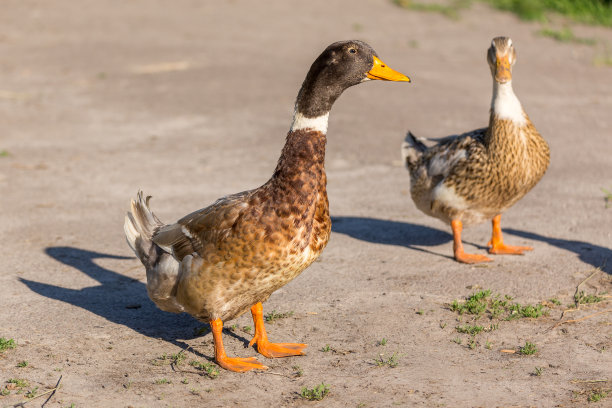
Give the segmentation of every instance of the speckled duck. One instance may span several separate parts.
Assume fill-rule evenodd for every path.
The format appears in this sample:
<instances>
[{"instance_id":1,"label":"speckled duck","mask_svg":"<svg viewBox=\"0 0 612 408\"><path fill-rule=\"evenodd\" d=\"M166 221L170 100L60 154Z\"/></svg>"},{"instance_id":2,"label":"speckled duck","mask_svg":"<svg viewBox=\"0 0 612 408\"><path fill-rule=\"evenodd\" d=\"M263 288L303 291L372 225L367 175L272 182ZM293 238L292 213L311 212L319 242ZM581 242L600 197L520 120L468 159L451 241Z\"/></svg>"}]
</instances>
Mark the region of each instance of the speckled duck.
<instances>
[{"instance_id":1,"label":"speckled duck","mask_svg":"<svg viewBox=\"0 0 612 408\"><path fill-rule=\"evenodd\" d=\"M334 101L349 87L370 80L411 81L407 77L387 67L368 44L360 41L343 41L329 45L312 65L298 94L293 121L275 171L271 178L261 187L221 198L211 205L185 216L176 223L165 225L149 209L149 198L139 191L125 219L124 231L128 242L147 270L147 293L160 309L174 313L185 312L211 325L215 347L215 360L223 368L237 372L268 368L254 358L230 358L225 353L222 340L223 321L234 319L251 308L256 333L249 345L257 344L257 351L268 358L302 355L305 344L269 343L264 326L262 304L275 291L295 278L319 256L326 245L331 231L324 164L328 116Z\"/></svg>"},{"instance_id":2,"label":"speckled duck","mask_svg":"<svg viewBox=\"0 0 612 408\"><path fill-rule=\"evenodd\" d=\"M501 214L524 196L543 176L549 164L550 158L548 145L536 129L523 109L512 88L512 67L516 60L516 53L510 37L498 37L493 39L487 55L493 78L493 92L489 123L488 127L439 140L432 148L425 145L425 140L409 133L402 147L402 155L411 176L411 195L417 207L425 213L451 224L454 240L454 259L465 264L491 261L486 255L464 253L461 234L463 226L482 222L491 219L493 231L488 245L490 254L520 254L533 248L524 246L512 246L504 244L500 224Z\"/></svg>"}]
</instances>

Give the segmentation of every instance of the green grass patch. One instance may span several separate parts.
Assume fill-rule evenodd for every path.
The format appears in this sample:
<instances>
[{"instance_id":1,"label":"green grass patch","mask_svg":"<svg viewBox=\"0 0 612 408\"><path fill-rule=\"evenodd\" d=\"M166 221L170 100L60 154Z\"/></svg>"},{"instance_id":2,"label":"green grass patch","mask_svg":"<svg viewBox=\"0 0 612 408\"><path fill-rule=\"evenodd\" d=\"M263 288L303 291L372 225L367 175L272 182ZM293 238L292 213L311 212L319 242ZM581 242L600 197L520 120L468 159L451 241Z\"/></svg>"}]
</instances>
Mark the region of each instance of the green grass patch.
<instances>
[{"instance_id":1,"label":"green grass patch","mask_svg":"<svg viewBox=\"0 0 612 408\"><path fill-rule=\"evenodd\" d=\"M471 4L471 0L451 0L447 2L447 4L434 3L434 4L411 0L393 0L393 3L402 8L414 11L439 13L451 19L456 20L460 17L459 13L461 10L469 8Z\"/></svg>"},{"instance_id":2,"label":"green grass patch","mask_svg":"<svg viewBox=\"0 0 612 408\"><path fill-rule=\"evenodd\" d=\"M558 41L562 42L589 45L595 45L597 41L592 38L587 38L577 37L569 27L564 27L563 29L559 30L548 28L543 28L536 33L541 36L551 38Z\"/></svg>"},{"instance_id":3,"label":"green grass patch","mask_svg":"<svg viewBox=\"0 0 612 408\"><path fill-rule=\"evenodd\" d=\"M322 383L310 389L304 386L301 391L300 396L305 399L313 401L320 401L330 392L330 388L326 383Z\"/></svg>"},{"instance_id":4,"label":"green grass patch","mask_svg":"<svg viewBox=\"0 0 612 408\"><path fill-rule=\"evenodd\" d=\"M536 345L533 343L527 341L524 346L520 347L519 352L520 354L525 355L531 355L536 354L538 350Z\"/></svg>"},{"instance_id":5,"label":"green grass patch","mask_svg":"<svg viewBox=\"0 0 612 408\"><path fill-rule=\"evenodd\" d=\"M298 365L293 365L292 368L294 371L294 375L297 377L302 377L304 373L302 368Z\"/></svg>"},{"instance_id":6,"label":"green grass patch","mask_svg":"<svg viewBox=\"0 0 612 408\"><path fill-rule=\"evenodd\" d=\"M512 297L507 295L503 296L497 294L493 296L490 290L482 290L471 295L464 301L454 300L450 305L450 310L456 312L460 315L472 315L477 319L481 317L486 316L492 319L501 319L510 320L518 318L538 318L547 314L549 309L540 304L523 306L518 303L511 303ZM490 329L495 329L498 327L493 327Z\"/></svg>"},{"instance_id":7,"label":"green grass patch","mask_svg":"<svg viewBox=\"0 0 612 408\"><path fill-rule=\"evenodd\" d=\"M26 387L30 384L26 381L28 380L20 379L10 379L6 381L10 384L15 384L16 387L21 388Z\"/></svg>"},{"instance_id":8,"label":"green grass patch","mask_svg":"<svg viewBox=\"0 0 612 408\"><path fill-rule=\"evenodd\" d=\"M29 364L29 362L25 360L24 360L17 363L17 367L22 368L24 368L28 366Z\"/></svg>"},{"instance_id":9,"label":"green grass patch","mask_svg":"<svg viewBox=\"0 0 612 408\"><path fill-rule=\"evenodd\" d=\"M574 299L576 305L583 304L588 304L601 302L605 298L592 294L585 294L584 290L579 292L575 294Z\"/></svg>"},{"instance_id":10,"label":"green grass patch","mask_svg":"<svg viewBox=\"0 0 612 408\"><path fill-rule=\"evenodd\" d=\"M510 320L518 318L538 318L544 315L548 312L542 304L522 306L520 304L516 303L508 306L509 314L506 318L506 320Z\"/></svg>"},{"instance_id":11,"label":"green grass patch","mask_svg":"<svg viewBox=\"0 0 612 408\"><path fill-rule=\"evenodd\" d=\"M462 333L469 334L473 336L477 335L478 334L484 330L484 326L472 325L465 325L461 326L457 326L456 328L457 332Z\"/></svg>"},{"instance_id":12,"label":"green grass patch","mask_svg":"<svg viewBox=\"0 0 612 408\"><path fill-rule=\"evenodd\" d=\"M523 20L531 21L549 22L552 15L560 15L574 22L612 27L612 0L479 0L499 10L511 12ZM392 0L394 4L402 8L413 11L438 13L455 20L459 19L461 10L469 9L474 1L468 0L450 0L438 3L429 3L412 0Z\"/></svg>"},{"instance_id":13,"label":"green grass patch","mask_svg":"<svg viewBox=\"0 0 612 408\"><path fill-rule=\"evenodd\" d=\"M554 13L568 18L573 21L593 25L612 26L612 1L608 0L504 0L483 0L487 3L498 9L511 12L518 16L521 19L529 21L539 21L544 22L549 21L549 16Z\"/></svg>"},{"instance_id":14,"label":"green grass patch","mask_svg":"<svg viewBox=\"0 0 612 408\"><path fill-rule=\"evenodd\" d=\"M1 338L0 339L0 352L3 352L9 349L15 349L17 345L14 339L7 339L3 337Z\"/></svg>"},{"instance_id":15,"label":"green grass patch","mask_svg":"<svg viewBox=\"0 0 612 408\"><path fill-rule=\"evenodd\" d=\"M387 358L384 358L384 354L380 354L378 358L374 360L375 364L379 367L387 366L393 368L397 367L398 363L399 365L399 360L401 356L399 353L395 352L394 351L393 355Z\"/></svg>"},{"instance_id":16,"label":"green grass patch","mask_svg":"<svg viewBox=\"0 0 612 408\"><path fill-rule=\"evenodd\" d=\"M27 391L25 395L26 398L31 399L37 396L38 386L32 389Z\"/></svg>"},{"instance_id":17,"label":"green grass patch","mask_svg":"<svg viewBox=\"0 0 612 408\"><path fill-rule=\"evenodd\" d=\"M211 363L201 363L195 360L194 360L189 363L192 367L193 367L204 372L209 378L214 379L218 377L219 375L219 370L217 366L215 364Z\"/></svg>"},{"instance_id":18,"label":"green grass patch","mask_svg":"<svg viewBox=\"0 0 612 408\"><path fill-rule=\"evenodd\" d=\"M602 400L608 396L608 392L603 390L593 390L587 398L588 402L598 402Z\"/></svg>"},{"instance_id":19,"label":"green grass patch","mask_svg":"<svg viewBox=\"0 0 612 408\"><path fill-rule=\"evenodd\" d=\"M265 321L269 323L273 323L277 320L287 318L293 316L294 312L292 311L282 313L275 311L277 310L272 310L272 311L265 315L264 317Z\"/></svg>"}]
</instances>

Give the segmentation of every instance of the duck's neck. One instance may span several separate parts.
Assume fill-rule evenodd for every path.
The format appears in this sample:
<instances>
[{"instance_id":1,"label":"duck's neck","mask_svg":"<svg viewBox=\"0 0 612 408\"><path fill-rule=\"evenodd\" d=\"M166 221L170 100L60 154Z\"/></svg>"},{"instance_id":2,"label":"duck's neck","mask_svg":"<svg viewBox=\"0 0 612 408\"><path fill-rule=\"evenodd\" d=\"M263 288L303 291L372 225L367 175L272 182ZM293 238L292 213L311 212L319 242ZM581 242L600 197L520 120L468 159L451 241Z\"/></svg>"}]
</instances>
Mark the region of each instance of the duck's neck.
<instances>
[{"instance_id":1,"label":"duck's neck","mask_svg":"<svg viewBox=\"0 0 612 408\"><path fill-rule=\"evenodd\" d=\"M512 121L515 125L520 126L527 124L527 119L521 104L514 92L512 86L512 80L502 84L494 80L493 83L493 92L491 106L491 113L499 119Z\"/></svg>"},{"instance_id":2,"label":"duck's neck","mask_svg":"<svg viewBox=\"0 0 612 408\"><path fill-rule=\"evenodd\" d=\"M516 132L517 128L522 128L528 126L529 120L523 109L521 104L513 90L511 81L502 84L493 80L493 93L491 105L491 110L489 126L489 132L487 132L487 144L493 147L506 145L510 142L507 135L520 135L522 132Z\"/></svg>"},{"instance_id":3,"label":"duck's neck","mask_svg":"<svg viewBox=\"0 0 612 408\"><path fill-rule=\"evenodd\" d=\"M315 193L325 186L325 171L324 167L327 123L328 113L318 118L305 118L297 112L291 130L288 134L279 160L273 176L274 183L282 185L285 191L297 192L301 194L308 195Z\"/></svg>"}]
</instances>

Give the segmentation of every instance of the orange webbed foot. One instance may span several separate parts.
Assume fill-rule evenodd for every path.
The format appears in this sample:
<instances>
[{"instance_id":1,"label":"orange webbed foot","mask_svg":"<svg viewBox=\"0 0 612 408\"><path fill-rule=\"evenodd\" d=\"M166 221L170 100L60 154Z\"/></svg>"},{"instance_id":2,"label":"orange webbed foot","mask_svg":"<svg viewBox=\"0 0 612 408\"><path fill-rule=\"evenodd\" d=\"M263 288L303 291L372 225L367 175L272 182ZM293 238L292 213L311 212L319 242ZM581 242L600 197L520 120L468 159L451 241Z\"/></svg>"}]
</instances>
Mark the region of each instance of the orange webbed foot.
<instances>
[{"instance_id":1,"label":"orange webbed foot","mask_svg":"<svg viewBox=\"0 0 612 408\"><path fill-rule=\"evenodd\" d=\"M505 245L503 241L503 237L500 222L501 224L501 215L496 215L492 220L492 237L487 244L489 248L488 252L492 254L504 254L523 255L523 251L529 251L533 250L533 247L527 246L515 246Z\"/></svg>"},{"instance_id":2,"label":"orange webbed foot","mask_svg":"<svg viewBox=\"0 0 612 408\"><path fill-rule=\"evenodd\" d=\"M263 313L263 308L261 302L259 302L252 306L251 310L255 327L255 333L253 339L250 341L249 346L257 345L257 351L264 356L270 358L277 358L304 355L303 349L307 347L307 344L293 343L272 343L268 341L268 339L264 324Z\"/></svg>"},{"instance_id":3,"label":"orange webbed foot","mask_svg":"<svg viewBox=\"0 0 612 408\"><path fill-rule=\"evenodd\" d=\"M304 355L303 349L307 348L307 344L293 343L272 343L265 339L261 339L255 336L248 345L251 346L256 343L257 345L257 351L264 356L270 358L277 358Z\"/></svg>"},{"instance_id":4,"label":"orange webbed foot","mask_svg":"<svg viewBox=\"0 0 612 408\"><path fill-rule=\"evenodd\" d=\"M474 254L469 254L462 251L460 252L455 251L454 257L456 261L463 263L469 264L473 264L487 262L492 262L492 259L484 255Z\"/></svg>"},{"instance_id":5,"label":"orange webbed foot","mask_svg":"<svg viewBox=\"0 0 612 408\"><path fill-rule=\"evenodd\" d=\"M534 247L526 246L513 246L502 244L492 245L490 241L487 245L490 246L489 253L494 254L506 254L523 255L525 251L532 251Z\"/></svg>"},{"instance_id":6,"label":"orange webbed foot","mask_svg":"<svg viewBox=\"0 0 612 408\"><path fill-rule=\"evenodd\" d=\"M256 357L242 358L232 358L225 356L223 357L217 357L216 361L221 367L230 371L239 372L245 372L254 369L266 370L268 367L262 364L257 361Z\"/></svg>"}]
</instances>

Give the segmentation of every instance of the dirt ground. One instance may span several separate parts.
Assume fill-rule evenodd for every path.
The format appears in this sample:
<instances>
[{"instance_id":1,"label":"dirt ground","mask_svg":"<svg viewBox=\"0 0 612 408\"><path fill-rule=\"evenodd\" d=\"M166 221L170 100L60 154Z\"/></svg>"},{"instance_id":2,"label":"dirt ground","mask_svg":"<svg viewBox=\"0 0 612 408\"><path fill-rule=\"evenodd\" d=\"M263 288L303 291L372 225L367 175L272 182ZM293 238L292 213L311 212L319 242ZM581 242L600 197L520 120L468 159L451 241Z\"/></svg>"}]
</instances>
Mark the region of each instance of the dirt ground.
<instances>
[{"instance_id":1,"label":"dirt ground","mask_svg":"<svg viewBox=\"0 0 612 408\"><path fill-rule=\"evenodd\" d=\"M62 381L45 407L265 407L288 406L371 407L403 406L494 407L612 406L612 394L597 403L586 402L592 394L612 389L612 317L608 298L566 313L578 285L601 267L580 289L590 294L612 291L612 208L606 210L602 188L612 189L612 68L592 62L612 45L612 29L575 27L578 36L598 39L597 45L562 43L535 34L542 27L477 4L455 21L438 14L410 12L385 1L164 1L59 1L4 0L0 16L0 228L0 336L18 343L0 355L0 389L11 392L0 398L2 408L28 400L26 407L43 405L49 394L30 401L24 395L40 395ZM334 234L320 260L264 303L264 312L294 313L267 325L271 340L309 343L308 356L271 360L260 358L271 370L238 374L221 370L214 380L188 363L195 360L206 364L213 355L212 335L192 317L161 312L146 296L144 269L125 243L122 224L129 202L139 188L154 196L151 207L168 223L225 195L256 187L270 177L291 121L294 99L311 62L332 41L354 38L368 41L388 65L412 77L412 84L374 82L349 89L335 105L330 118L326 166ZM491 264L480 267L462 265L452 261L449 227L420 213L409 198L409 178L398 157L406 129L427 137L438 137L487 125L492 80L484 56L493 36L511 35L519 55L514 74L515 90L533 121L552 147L552 163L542 182L502 218L506 242L536 247L524 257L496 256ZM492 329L472 337L455 329L473 319L451 311L448 304L485 288L524 304L546 303L550 314L536 319L493 320L483 317L475 323ZM248 344L249 314L226 324L225 344L229 354L244 357L257 354ZM483 254L491 225L483 225L465 230L466 249ZM319 403L305 400L298 394L323 382L331 392ZM501 352L518 348L532 341L539 351L533 355ZM169 364L182 349L186 358L182 365ZM20 391L9 379L25 379L29 384ZM395 354L396 368L374 360L388 362ZM589 318L555 326L562 320Z\"/></svg>"}]
</instances>

